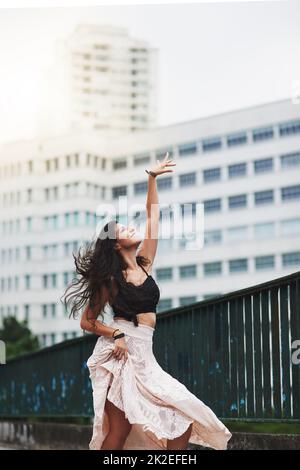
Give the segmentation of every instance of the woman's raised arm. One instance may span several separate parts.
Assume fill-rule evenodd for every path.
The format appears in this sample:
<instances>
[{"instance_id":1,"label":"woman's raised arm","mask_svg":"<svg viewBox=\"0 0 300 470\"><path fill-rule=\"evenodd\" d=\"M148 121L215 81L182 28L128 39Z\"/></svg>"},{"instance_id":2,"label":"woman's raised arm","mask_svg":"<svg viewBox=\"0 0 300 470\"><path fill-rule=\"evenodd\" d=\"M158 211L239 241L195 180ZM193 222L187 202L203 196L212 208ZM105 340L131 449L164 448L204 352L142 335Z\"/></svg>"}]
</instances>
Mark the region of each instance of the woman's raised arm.
<instances>
[{"instance_id":1,"label":"woman's raised arm","mask_svg":"<svg viewBox=\"0 0 300 470\"><path fill-rule=\"evenodd\" d=\"M157 162L157 166L150 170L148 178L148 189L146 203L146 225L145 236L138 254L147 257L151 262L151 266L153 264L157 249L158 242L159 222L159 212L160 214L157 188L156 177L164 173L173 172L173 170L169 167L177 165L172 160L168 158L168 151L161 163L158 159Z\"/></svg>"}]
</instances>

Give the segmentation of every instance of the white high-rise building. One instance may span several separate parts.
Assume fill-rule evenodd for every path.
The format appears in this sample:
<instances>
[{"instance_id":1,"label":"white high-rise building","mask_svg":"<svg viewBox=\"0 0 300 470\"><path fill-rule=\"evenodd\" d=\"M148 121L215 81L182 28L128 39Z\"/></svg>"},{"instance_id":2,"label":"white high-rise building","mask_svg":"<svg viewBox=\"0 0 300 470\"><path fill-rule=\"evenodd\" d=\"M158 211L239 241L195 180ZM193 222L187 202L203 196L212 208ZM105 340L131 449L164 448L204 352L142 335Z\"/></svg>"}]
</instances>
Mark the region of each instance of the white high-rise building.
<instances>
[{"instance_id":1,"label":"white high-rise building","mask_svg":"<svg viewBox=\"0 0 300 470\"><path fill-rule=\"evenodd\" d=\"M1 317L14 313L19 319L28 318L30 326L46 345L80 333L79 321L69 320L59 299L73 276L74 266L72 254L85 240L90 240L95 233L97 208L104 202L118 206L118 196L127 195L129 208L135 203L146 204L147 176L144 169L154 166L157 158L161 158L167 149L177 163L176 172L157 177L160 205L182 204L202 202L204 206L204 221L205 243L202 250L187 250L183 239L160 239L153 273L161 290L160 311L267 281L300 270L300 110L289 99L136 133L113 139L90 132L74 133L41 141L23 141L3 146L0 157L0 224L1 242L0 251L1 273L0 277Z\"/></svg>"},{"instance_id":2,"label":"white high-rise building","mask_svg":"<svg viewBox=\"0 0 300 470\"><path fill-rule=\"evenodd\" d=\"M90 130L113 136L149 129L157 124L158 49L149 45L146 41L134 38L129 35L127 28L114 26L82 24L78 26L68 38L57 42L55 63L45 75L41 96L41 109L39 121L39 136L49 136L49 131L57 135L70 129L77 130Z\"/></svg>"}]
</instances>

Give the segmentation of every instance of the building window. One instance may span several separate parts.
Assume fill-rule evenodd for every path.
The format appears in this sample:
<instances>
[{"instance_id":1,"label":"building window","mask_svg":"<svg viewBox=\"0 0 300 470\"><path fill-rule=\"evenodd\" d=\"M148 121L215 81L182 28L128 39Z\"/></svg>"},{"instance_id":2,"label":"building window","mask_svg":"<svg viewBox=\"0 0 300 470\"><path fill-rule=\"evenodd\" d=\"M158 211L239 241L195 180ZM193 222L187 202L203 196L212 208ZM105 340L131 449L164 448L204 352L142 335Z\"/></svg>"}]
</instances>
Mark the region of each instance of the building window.
<instances>
[{"instance_id":1,"label":"building window","mask_svg":"<svg viewBox=\"0 0 300 470\"><path fill-rule=\"evenodd\" d=\"M300 197L300 185L294 185L296 186L284 187L286 188L281 188L281 196L282 200L286 200L299 199Z\"/></svg>"},{"instance_id":2,"label":"building window","mask_svg":"<svg viewBox=\"0 0 300 470\"><path fill-rule=\"evenodd\" d=\"M247 143L247 136L246 132L242 132L238 133L230 135L227 136L227 143L228 147L234 147L232 146L242 145Z\"/></svg>"},{"instance_id":3,"label":"building window","mask_svg":"<svg viewBox=\"0 0 300 470\"><path fill-rule=\"evenodd\" d=\"M134 220L136 224L142 224L146 222L147 216L146 211L136 211L133 216Z\"/></svg>"},{"instance_id":4,"label":"building window","mask_svg":"<svg viewBox=\"0 0 300 470\"><path fill-rule=\"evenodd\" d=\"M144 165L145 165L150 162L150 155L146 154L148 155L135 155L133 158L133 163L135 166Z\"/></svg>"},{"instance_id":5,"label":"building window","mask_svg":"<svg viewBox=\"0 0 300 470\"><path fill-rule=\"evenodd\" d=\"M233 209L245 207L247 206L247 196L246 194L242 194L240 195L232 196L228 198L228 201L229 209Z\"/></svg>"},{"instance_id":6,"label":"building window","mask_svg":"<svg viewBox=\"0 0 300 470\"><path fill-rule=\"evenodd\" d=\"M228 168L228 176L229 178L233 178L238 177L245 176L247 172L247 168L246 163L238 163L240 164L229 165Z\"/></svg>"},{"instance_id":7,"label":"building window","mask_svg":"<svg viewBox=\"0 0 300 470\"><path fill-rule=\"evenodd\" d=\"M52 275L51 273L51 285L54 289L57 285L57 276L54 272Z\"/></svg>"},{"instance_id":8,"label":"building window","mask_svg":"<svg viewBox=\"0 0 300 470\"><path fill-rule=\"evenodd\" d=\"M64 214L65 226L68 227L70 226L70 215L72 214L68 213L66 213Z\"/></svg>"},{"instance_id":9,"label":"building window","mask_svg":"<svg viewBox=\"0 0 300 470\"><path fill-rule=\"evenodd\" d=\"M283 155L280 156L281 162L281 168L284 169L293 167L298 166L300 165L300 152L296 152L292 153Z\"/></svg>"},{"instance_id":10,"label":"building window","mask_svg":"<svg viewBox=\"0 0 300 470\"><path fill-rule=\"evenodd\" d=\"M180 211L181 217L186 217L196 215L196 211L197 207L196 202L185 202L187 203L182 203L180 206Z\"/></svg>"},{"instance_id":11,"label":"building window","mask_svg":"<svg viewBox=\"0 0 300 470\"><path fill-rule=\"evenodd\" d=\"M263 256L255 257L255 266L256 270L262 270L267 269L274 268L275 264L275 257L272 255L266 255L268 256Z\"/></svg>"},{"instance_id":12,"label":"building window","mask_svg":"<svg viewBox=\"0 0 300 470\"><path fill-rule=\"evenodd\" d=\"M43 275L43 288L55 288L57 285L57 275L54 273L50 274L46 275L48 274Z\"/></svg>"},{"instance_id":13,"label":"building window","mask_svg":"<svg viewBox=\"0 0 300 470\"><path fill-rule=\"evenodd\" d=\"M286 253L282 255L282 262L283 266L292 266L299 265L300 263L300 252L289 252L291 253Z\"/></svg>"},{"instance_id":14,"label":"building window","mask_svg":"<svg viewBox=\"0 0 300 470\"><path fill-rule=\"evenodd\" d=\"M204 266L204 274L205 276L218 275L222 273L222 262L220 261L216 262L214 262L204 263L203 268Z\"/></svg>"},{"instance_id":15,"label":"building window","mask_svg":"<svg viewBox=\"0 0 300 470\"><path fill-rule=\"evenodd\" d=\"M80 162L79 154L77 152L75 155L74 153L75 165L78 166L79 166Z\"/></svg>"},{"instance_id":16,"label":"building window","mask_svg":"<svg viewBox=\"0 0 300 470\"><path fill-rule=\"evenodd\" d=\"M42 310L43 318L46 318L47 316L47 305L43 304L42 306Z\"/></svg>"},{"instance_id":17,"label":"building window","mask_svg":"<svg viewBox=\"0 0 300 470\"><path fill-rule=\"evenodd\" d=\"M146 193L148 189L148 183L146 182L141 182L137 183L134 183L134 193L137 195Z\"/></svg>"},{"instance_id":18,"label":"building window","mask_svg":"<svg viewBox=\"0 0 300 470\"><path fill-rule=\"evenodd\" d=\"M300 218L297 218L293 219L281 220L281 235L287 236L292 235L296 235L300 234Z\"/></svg>"},{"instance_id":19,"label":"building window","mask_svg":"<svg viewBox=\"0 0 300 470\"><path fill-rule=\"evenodd\" d=\"M265 223L259 223L254 225L254 232L255 238L262 238L260 239L267 238L271 238L275 236L275 224L272 222L269 222Z\"/></svg>"},{"instance_id":20,"label":"building window","mask_svg":"<svg viewBox=\"0 0 300 470\"><path fill-rule=\"evenodd\" d=\"M170 298L164 298L166 299L161 299L158 304L157 310L159 311L157 312L161 312L166 310L170 310L172 307L172 299Z\"/></svg>"},{"instance_id":21,"label":"building window","mask_svg":"<svg viewBox=\"0 0 300 470\"><path fill-rule=\"evenodd\" d=\"M94 213L90 212L86 212L85 215L85 224L89 226L91 225L92 227L94 224Z\"/></svg>"},{"instance_id":22,"label":"building window","mask_svg":"<svg viewBox=\"0 0 300 470\"><path fill-rule=\"evenodd\" d=\"M63 282L65 287L68 285L69 281L69 274L68 272L64 272L63 275Z\"/></svg>"},{"instance_id":23,"label":"building window","mask_svg":"<svg viewBox=\"0 0 300 470\"><path fill-rule=\"evenodd\" d=\"M79 213L80 212L77 211L73 212L73 220L74 226L78 226L79 224Z\"/></svg>"},{"instance_id":24,"label":"building window","mask_svg":"<svg viewBox=\"0 0 300 470\"><path fill-rule=\"evenodd\" d=\"M31 260L31 256L32 252L31 250L31 246L26 246L25 249L26 256L26 260Z\"/></svg>"},{"instance_id":25,"label":"building window","mask_svg":"<svg viewBox=\"0 0 300 470\"><path fill-rule=\"evenodd\" d=\"M284 123L279 125L279 132L282 137L296 134L300 133L300 120L296 120L298 121L292 121Z\"/></svg>"},{"instance_id":26,"label":"building window","mask_svg":"<svg viewBox=\"0 0 300 470\"><path fill-rule=\"evenodd\" d=\"M196 173L194 172L190 173L188 173L179 175L179 182L181 187L192 186L196 184Z\"/></svg>"},{"instance_id":27,"label":"building window","mask_svg":"<svg viewBox=\"0 0 300 470\"><path fill-rule=\"evenodd\" d=\"M195 296L184 296L179 298L179 302L180 306L186 306L195 303L197 301L197 297Z\"/></svg>"},{"instance_id":28,"label":"building window","mask_svg":"<svg viewBox=\"0 0 300 470\"><path fill-rule=\"evenodd\" d=\"M27 190L27 203L33 202L32 201L32 189L30 188L28 189Z\"/></svg>"},{"instance_id":29,"label":"building window","mask_svg":"<svg viewBox=\"0 0 300 470\"><path fill-rule=\"evenodd\" d=\"M52 303L51 306L51 312L52 318L56 317L56 304Z\"/></svg>"},{"instance_id":30,"label":"building window","mask_svg":"<svg viewBox=\"0 0 300 470\"><path fill-rule=\"evenodd\" d=\"M197 153L197 143L195 142L190 142L192 143L187 143L179 145L178 149L179 155L180 156L187 156L192 155Z\"/></svg>"},{"instance_id":31,"label":"building window","mask_svg":"<svg viewBox=\"0 0 300 470\"><path fill-rule=\"evenodd\" d=\"M159 241L158 247L159 253L164 254L168 251L169 252L173 251L174 250L175 240L171 238L166 238L164 239L160 238Z\"/></svg>"},{"instance_id":32,"label":"building window","mask_svg":"<svg viewBox=\"0 0 300 470\"><path fill-rule=\"evenodd\" d=\"M25 280L25 289L27 290L31 288L31 277L28 273L27 276L26 274L24 278Z\"/></svg>"},{"instance_id":33,"label":"building window","mask_svg":"<svg viewBox=\"0 0 300 470\"><path fill-rule=\"evenodd\" d=\"M113 168L114 170L118 170L124 168L128 167L127 166L127 162L126 159L120 159L122 160L117 160L113 161Z\"/></svg>"},{"instance_id":34,"label":"building window","mask_svg":"<svg viewBox=\"0 0 300 470\"><path fill-rule=\"evenodd\" d=\"M173 217L174 215L171 207L169 206L165 206L167 207L161 207L160 210L160 215L159 213L160 220L169 221L174 218Z\"/></svg>"},{"instance_id":35,"label":"building window","mask_svg":"<svg viewBox=\"0 0 300 470\"><path fill-rule=\"evenodd\" d=\"M167 280L171 280L173 277L173 269L170 267L166 268L160 268L156 269L156 276L159 281Z\"/></svg>"},{"instance_id":36,"label":"building window","mask_svg":"<svg viewBox=\"0 0 300 470\"><path fill-rule=\"evenodd\" d=\"M88 167L91 163L92 155L90 154L86 154L86 164Z\"/></svg>"},{"instance_id":37,"label":"building window","mask_svg":"<svg viewBox=\"0 0 300 470\"><path fill-rule=\"evenodd\" d=\"M203 171L203 179L205 183L213 182L214 181L220 180L221 176L221 168L212 168Z\"/></svg>"},{"instance_id":38,"label":"building window","mask_svg":"<svg viewBox=\"0 0 300 470\"><path fill-rule=\"evenodd\" d=\"M169 147L171 148L160 149L156 151L155 155L156 159L160 159L164 158L167 152L169 153L169 157L171 158L173 154L173 148Z\"/></svg>"},{"instance_id":39,"label":"building window","mask_svg":"<svg viewBox=\"0 0 300 470\"><path fill-rule=\"evenodd\" d=\"M214 138L206 139L205 138L202 142L202 148L203 152L212 151L216 150L221 149L222 145L221 138L217 137Z\"/></svg>"},{"instance_id":40,"label":"building window","mask_svg":"<svg viewBox=\"0 0 300 470\"><path fill-rule=\"evenodd\" d=\"M274 131L272 127L266 127L262 128L254 129L252 133L254 143L255 142L259 142L270 139L274 137Z\"/></svg>"},{"instance_id":41,"label":"building window","mask_svg":"<svg viewBox=\"0 0 300 470\"><path fill-rule=\"evenodd\" d=\"M220 211L221 209L221 199L219 198L220 199L215 199L203 201L204 203L204 212L207 212L205 213Z\"/></svg>"},{"instance_id":42,"label":"building window","mask_svg":"<svg viewBox=\"0 0 300 470\"><path fill-rule=\"evenodd\" d=\"M32 217L27 217L26 220L26 229L28 232L32 231Z\"/></svg>"},{"instance_id":43,"label":"building window","mask_svg":"<svg viewBox=\"0 0 300 470\"><path fill-rule=\"evenodd\" d=\"M157 181L157 188L160 190L164 190L172 188L172 177L165 177L163 178L159 178Z\"/></svg>"},{"instance_id":44,"label":"building window","mask_svg":"<svg viewBox=\"0 0 300 470\"><path fill-rule=\"evenodd\" d=\"M227 233L228 241L231 242L243 241L247 240L248 228L248 226L235 226L237 227L232 227L228 228Z\"/></svg>"},{"instance_id":45,"label":"building window","mask_svg":"<svg viewBox=\"0 0 300 470\"><path fill-rule=\"evenodd\" d=\"M114 199L115 199L121 196L126 196L127 194L127 186L117 186L112 188L112 194Z\"/></svg>"},{"instance_id":46,"label":"building window","mask_svg":"<svg viewBox=\"0 0 300 470\"><path fill-rule=\"evenodd\" d=\"M196 277L197 273L197 266L195 265L186 265L184 266L180 266L179 269L180 274L180 278L184 279L188 278L192 278Z\"/></svg>"},{"instance_id":47,"label":"building window","mask_svg":"<svg viewBox=\"0 0 300 470\"><path fill-rule=\"evenodd\" d=\"M65 157L66 162L66 166L67 168L71 167L71 157L72 156L68 155Z\"/></svg>"},{"instance_id":48,"label":"building window","mask_svg":"<svg viewBox=\"0 0 300 470\"><path fill-rule=\"evenodd\" d=\"M241 259L229 260L229 271L232 272L238 272L247 271L248 267L248 260L245 258Z\"/></svg>"},{"instance_id":49,"label":"building window","mask_svg":"<svg viewBox=\"0 0 300 470\"><path fill-rule=\"evenodd\" d=\"M222 241L222 234L221 230L217 229L217 230L204 231L204 243L205 245L209 245L220 244Z\"/></svg>"},{"instance_id":50,"label":"building window","mask_svg":"<svg viewBox=\"0 0 300 470\"><path fill-rule=\"evenodd\" d=\"M256 160L254 162L254 170L256 174L268 172L273 170L273 158L268 158L264 159Z\"/></svg>"},{"instance_id":51,"label":"building window","mask_svg":"<svg viewBox=\"0 0 300 470\"><path fill-rule=\"evenodd\" d=\"M30 305L26 304L25 306L24 304L24 320L27 322L29 322L30 310Z\"/></svg>"},{"instance_id":52,"label":"building window","mask_svg":"<svg viewBox=\"0 0 300 470\"><path fill-rule=\"evenodd\" d=\"M265 190L267 191L263 191L255 192L254 195L255 201L255 205L258 205L271 203L274 201L274 197L273 190Z\"/></svg>"},{"instance_id":53,"label":"building window","mask_svg":"<svg viewBox=\"0 0 300 470\"><path fill-rule=\"evenodd\" d=\"M26 163L28 164L28 172L31 173L33 172L33 162L34 161L30 160Z\"/></svg>"}]
</instances>

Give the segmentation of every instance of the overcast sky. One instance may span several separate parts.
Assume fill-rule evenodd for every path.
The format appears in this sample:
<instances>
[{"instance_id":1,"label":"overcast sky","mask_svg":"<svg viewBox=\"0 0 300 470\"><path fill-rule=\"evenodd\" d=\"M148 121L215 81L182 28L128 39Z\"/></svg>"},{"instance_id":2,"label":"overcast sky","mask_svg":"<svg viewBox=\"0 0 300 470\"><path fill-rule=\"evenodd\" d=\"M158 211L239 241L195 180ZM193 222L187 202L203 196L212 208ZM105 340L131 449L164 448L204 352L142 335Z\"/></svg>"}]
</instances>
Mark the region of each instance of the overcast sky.
<instances>
[{"instance_id":1,"label":"overcast sky","mask_svg":"<svg viewBox=\"0 0 300 470\"><path fill-rule=\"evenodd\" d=\"M78 23L109 24L128 27L130 35L146 40L159 49L159 125L171 124L274 100L291 97L293 83L300 80L300 1L283 0L274 2L208 3L204 4L107 6L76 8L0 9L0 52L1 62L0 79L1 83L0 104L0 142L35 137L40 80L44 69L53 62L55 39L69 34Z\"/></svg>"}]
</instances>

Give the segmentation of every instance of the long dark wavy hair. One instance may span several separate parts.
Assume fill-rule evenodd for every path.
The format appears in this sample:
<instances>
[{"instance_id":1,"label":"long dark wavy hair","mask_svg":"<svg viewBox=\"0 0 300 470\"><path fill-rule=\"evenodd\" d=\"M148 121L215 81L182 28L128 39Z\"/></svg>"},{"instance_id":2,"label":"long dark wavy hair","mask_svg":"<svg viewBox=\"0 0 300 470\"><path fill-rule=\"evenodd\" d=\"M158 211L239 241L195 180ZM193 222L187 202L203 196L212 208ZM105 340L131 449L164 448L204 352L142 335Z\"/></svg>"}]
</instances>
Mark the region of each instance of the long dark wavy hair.
<instances>
[{"instance_id":1,"label":"long dark wavy hair","mask_svg":"<svg viewBox=\"0 0 300 470\"><path fill-rule=\"evenodd\" d=\"M116 228L117 220L111 220L102 229L98 237L79 249L77 255L72 253L75 264L77 276L66 289L60 300L62 301L67 312L71 304L69 318L75 318L80 314L82 314L85 307L89 307L87 315L88 319L89 309L92 313L90 319L94 321L99 315L103 318L103 313L107 304L112 305L117 294L119 281L124 278L122 271L127 269L127 264L119 252L115 248L116 240ZM144 266L151 262L146 257L137 255L136 259L138 264ZM107 235L113 233L113 238Z\"/></svg>"}]
</instances>

